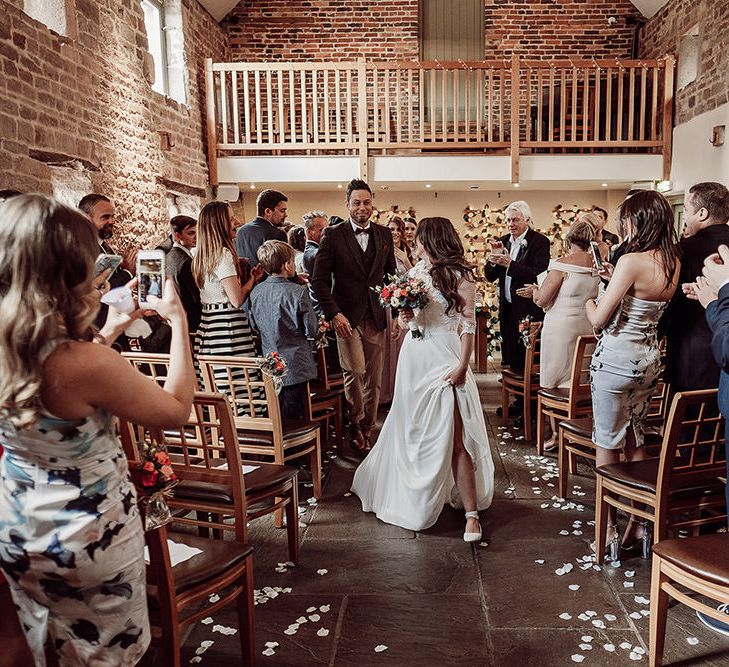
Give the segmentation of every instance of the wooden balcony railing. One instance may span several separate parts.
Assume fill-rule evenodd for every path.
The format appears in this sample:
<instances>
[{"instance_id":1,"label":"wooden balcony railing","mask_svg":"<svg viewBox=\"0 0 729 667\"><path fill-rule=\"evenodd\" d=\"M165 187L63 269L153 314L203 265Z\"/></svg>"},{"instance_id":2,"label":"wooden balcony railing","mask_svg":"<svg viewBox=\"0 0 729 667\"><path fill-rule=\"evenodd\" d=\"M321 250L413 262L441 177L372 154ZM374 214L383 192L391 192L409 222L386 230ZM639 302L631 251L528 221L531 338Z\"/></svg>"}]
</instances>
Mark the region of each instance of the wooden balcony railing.
<instances>
[{"instance_id":1,"label":"wooden balcony railing","mask_svg":"<svg viewBox=\"0 0 729 667\"><path fill-rule=\"evenodd\" d=\"M269 154L359 154L362 176L367 176L367 157L374 151L399 153L440 151L512 154L512 181L518 182L519 156L525 153L616 152L646 152L663 154L665 179L670 169L673 101L673 57L646 61L525 61L514 55L509 61L445 62L243 63L206 63L207 125L211 183L217 184L216 157L228 155Z\"/></svg>"}]
</instances>

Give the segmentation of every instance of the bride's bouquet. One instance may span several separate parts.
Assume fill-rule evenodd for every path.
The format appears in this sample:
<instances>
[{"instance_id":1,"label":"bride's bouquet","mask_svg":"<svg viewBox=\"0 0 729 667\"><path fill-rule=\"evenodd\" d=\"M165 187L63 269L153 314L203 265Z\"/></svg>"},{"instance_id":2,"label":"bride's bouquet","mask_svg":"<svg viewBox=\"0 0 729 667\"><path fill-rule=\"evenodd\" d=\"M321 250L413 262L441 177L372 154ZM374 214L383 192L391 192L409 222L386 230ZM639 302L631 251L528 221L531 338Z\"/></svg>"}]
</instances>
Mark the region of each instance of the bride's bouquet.
<instances>
[{"instance_id":1,"label":"bride's bouquet","mask_svg":"<svg viewBox=\"0 0 729 667\"><path fill-rule=\"evenodd\" d=\"M372 288L378 296L380 304L385 308L389 307L400 310L411 309L416 313L428 303L428 292L425 284L421 279L406 276L388 276L390 283ZM421 338L422 334L414 319L409 321L408 326L413 338Z\"/></svg>"}]
</instances>

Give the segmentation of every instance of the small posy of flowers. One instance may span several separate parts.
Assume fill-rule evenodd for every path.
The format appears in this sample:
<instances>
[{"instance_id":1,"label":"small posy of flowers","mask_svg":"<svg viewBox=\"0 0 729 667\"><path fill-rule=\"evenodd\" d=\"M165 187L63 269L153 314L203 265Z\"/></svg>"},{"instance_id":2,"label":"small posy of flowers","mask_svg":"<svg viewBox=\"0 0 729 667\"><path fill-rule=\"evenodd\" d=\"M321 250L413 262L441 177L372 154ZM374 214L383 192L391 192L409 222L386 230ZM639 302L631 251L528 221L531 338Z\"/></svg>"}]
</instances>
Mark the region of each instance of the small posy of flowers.
<instances>
[{"instance_id":1,"label":"small posy of flowers","mask_svg":"<svg viewBox=\"0 0 729 667\"><path fill-rule=\"evenodd\" d=\"M283 383L283 378L286 374L288 369L285 361L278 352L274 351L265 355L258 360L258 365L262 372L272 377L274 386L276 393L280 393Z\"/></svg>"},{"instance_id":2,"label":"small posy of flowers","mask_svg":"<svg viewBox=\"0 0 729 667\"><path fill-rule=\"evenodd\" d=\"M530 315L526 315L526 316L520 319L518 326L518 332L521 338L523 346L528 349L531 345L530 336L530 326L534 318Z\"/></svg>"},{"instance_id":3,"label":"small posy of flowers","mask_svg":"<svg viewBox=\"0 0 729 667\"><path fill-rule=\"evenodd\" d=\"M145 444L143 452L142 479L142 485L151 495L158 492L163 491L178 480L172 467L170 458L165 449L159 445L155 444Z\"/></svg>"},{"instance_id":4,"label":"small posy of flowers","mask_svg":"<svg viewBox=\"0 0 729 667\"><path fill-rule=\"evenodd\" d=\"M168 454L162 445L145 443L142 453L142 459L141 484L145 494L140 500L144 517L144 527L146 531L153 530L171 522L172 518L166 498L172 495L178 480L173 468Z\"/></svg>"},{"instance_id":5,"label":"small posy of flowers","mask_svg":"<svg viewBox=\"0 0 729 667\"><path fill-rule=\"evenodd\" d=\"M527 249L528 243L526 239L527 238L522 238L520 242L520 248L523 250Z\"/></svg>"},{"instance_id":6,"label":"small posy of flowers","mask_svg":"<svg viewBox=\"0 0 729 667\"><path fill-rule=\"evenodd\" d=\"M329 346L329 341L327 337L332 328L331 323L327 321L325 315L321 314L318 318L318 326L315 338L316 349L322 349Z\"/></svg>"},{"instance_id":7,"label":"small posy of flowers","mask_svg":"<svg viewBox=\"0 0 729 667\"><path fill-rule=\"evenodd\" d=\"M423 308L428 303L428 292L425 283L420 279L413 277L388 275L389 283L371 288L378 296L381 306L385 308L406 309L414 310ZM421 338L422 334L415 322L411 320L408 325L413 338Z\"/></svg>"}]
</instances>

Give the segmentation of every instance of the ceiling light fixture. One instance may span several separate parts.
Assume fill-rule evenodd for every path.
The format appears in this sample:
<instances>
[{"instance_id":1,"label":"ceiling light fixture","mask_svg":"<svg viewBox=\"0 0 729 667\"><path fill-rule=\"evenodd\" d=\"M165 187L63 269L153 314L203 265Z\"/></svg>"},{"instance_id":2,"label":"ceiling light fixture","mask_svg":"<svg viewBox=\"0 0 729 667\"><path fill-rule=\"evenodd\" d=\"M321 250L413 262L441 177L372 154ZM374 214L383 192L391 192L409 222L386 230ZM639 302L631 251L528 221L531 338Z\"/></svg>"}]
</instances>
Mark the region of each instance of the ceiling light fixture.
<instances>
[{"instance_id":1,"label":"ceiling light fixture","mask_svg":"<svg viewBox=\"0 0 729 667\"><path fill-rule=\"evenodd\" d=\"M608 187L608 183L602 183L602 185L601 183L602 187Z\"/></svg>"},{"instance_id":2,"label":"ceiling light fixture","mask_svg":"<svg viewBox=\"0 0 729 667\"><path fill-rule=\"evenodd\" d=\"M431 188L433 186L430 184L425 184L426 189L427 188Z\"/></svg>"}]
</instances>

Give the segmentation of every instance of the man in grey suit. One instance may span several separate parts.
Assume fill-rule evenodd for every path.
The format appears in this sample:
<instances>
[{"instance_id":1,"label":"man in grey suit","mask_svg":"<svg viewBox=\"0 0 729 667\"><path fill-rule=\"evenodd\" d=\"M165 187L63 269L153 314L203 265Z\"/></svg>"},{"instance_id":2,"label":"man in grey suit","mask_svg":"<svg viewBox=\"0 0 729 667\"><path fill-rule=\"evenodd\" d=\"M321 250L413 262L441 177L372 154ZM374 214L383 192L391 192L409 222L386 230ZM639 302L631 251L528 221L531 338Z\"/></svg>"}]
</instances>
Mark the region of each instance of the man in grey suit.
<instances>
[{"instance_id":1,"label":"man in grey suit","mask_svg":"<svg viewBox=\"0 0 729 667\"><path fill-rule=\"evenodd\" d=\"M282 193L274 190L264 190L259 195L256 202L257 208L257 217L238 229L236 236L236 247L239 257L247 259L251 268L255 267L259 262L257 255L257 251L265 241L272 240L287 241L287 235L281 228L286 219L288 198Z\"/></svg>"},{"instance_id":2,"label":"man in grey suit","mask_svg":"<svg viewBox=\"0 0 729 667\"><path fill-rule=\"evenodd\" d=\"M301 265L304 272L311 276L313 275L314 267L314 260L319 249L319 245L323 231L328 225L328 216L322 211L311 211L303 214L303 219L306 237L306 242L301 261Z\"/></svg>"},{"instance_id":3,"label":"man in grey suit","mask_svg":"<svg viewBox=\"0 0 729 667\"><path fill-rule=\"evenodd\" d=\"M192 333L196 331L200 323L202 308L199 289L194 280L191 269L192 263L192 257L191 250L196 246L196 219L185 215L176 215L170 221L172 232L173 244L171 248L166 254L165 266L167 275L173 278L184 309L186 311L189 331Z\"/></svg>"}]
</instances>

